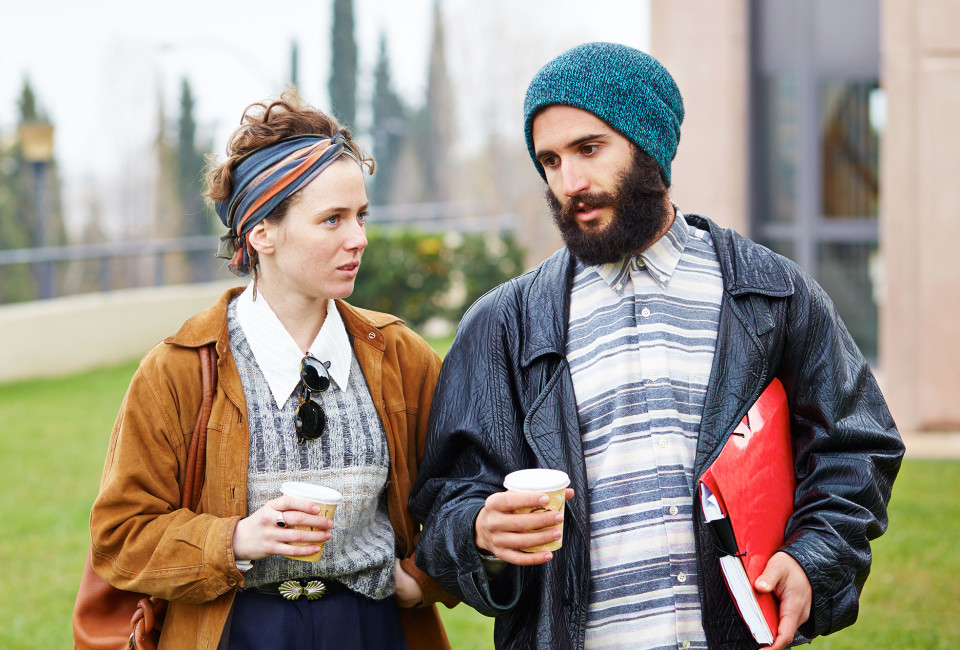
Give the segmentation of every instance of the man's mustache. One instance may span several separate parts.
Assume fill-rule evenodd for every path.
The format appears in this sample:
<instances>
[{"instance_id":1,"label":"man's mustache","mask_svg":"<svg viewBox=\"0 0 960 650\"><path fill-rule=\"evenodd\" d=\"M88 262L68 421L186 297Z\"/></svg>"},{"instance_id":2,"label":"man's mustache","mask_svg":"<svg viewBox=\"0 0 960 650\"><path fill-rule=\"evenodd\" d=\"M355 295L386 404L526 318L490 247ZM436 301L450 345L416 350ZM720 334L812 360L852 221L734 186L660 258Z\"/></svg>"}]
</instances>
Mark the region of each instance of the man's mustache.
<instances>
[{"instance_id":1,"label":"man's mustache","mask_svg":"<svg viewBox=\"0 0 960 650\"><path fill-rule=\"evenodd\" d=\"M593 193L586 193L573 196L565 203L561 211L561 215L565 221L576 221L576 213L581 209L589 210L616 205L616 198L613 194L605 192L595 192Z\"/></svg>"}]
</instances>

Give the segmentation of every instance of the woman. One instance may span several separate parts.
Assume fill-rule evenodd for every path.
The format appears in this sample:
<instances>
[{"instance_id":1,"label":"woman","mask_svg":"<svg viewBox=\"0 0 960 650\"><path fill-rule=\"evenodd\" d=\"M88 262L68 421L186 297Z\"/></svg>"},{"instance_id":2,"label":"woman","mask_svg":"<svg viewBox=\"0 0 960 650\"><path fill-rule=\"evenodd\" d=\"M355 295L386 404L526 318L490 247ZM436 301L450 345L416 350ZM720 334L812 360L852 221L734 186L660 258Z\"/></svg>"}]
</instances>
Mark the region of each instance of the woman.
<instances>
[{"instance_id":1,"label":"woman","mask_svg":"<svg viewBox=\"0 0 960 650\"><path fill-rule=\"evenodd\" d=\"M233 272L254 277L246 289L231 290L147 354L133 379L112 434L101 489L90 516L95 570L118 588L151 594L169 600L160 648L449 648L434 602L456 603L412 563L418 527L405 506L424 442L428 412L440 364L438 355L395 317L354 308L342 301L352 293L366 243L364 224L368 207L362 171L374 167L334 118L304 104L294 90L274 102L250 106L228 145L228 159L208 171L208 195L229 232L220 240ZM219 374L207 435L205 480L198 513L179 508L183 466L201 396L198 348L215 342ZM331 522L307 499L280 495L282 482L306 481L339 490L344 497ZM322 557L316 563L288 558L315 554L324 542ZM319 582L326 590L315 599Z\"/></svg>"}]
</instances>

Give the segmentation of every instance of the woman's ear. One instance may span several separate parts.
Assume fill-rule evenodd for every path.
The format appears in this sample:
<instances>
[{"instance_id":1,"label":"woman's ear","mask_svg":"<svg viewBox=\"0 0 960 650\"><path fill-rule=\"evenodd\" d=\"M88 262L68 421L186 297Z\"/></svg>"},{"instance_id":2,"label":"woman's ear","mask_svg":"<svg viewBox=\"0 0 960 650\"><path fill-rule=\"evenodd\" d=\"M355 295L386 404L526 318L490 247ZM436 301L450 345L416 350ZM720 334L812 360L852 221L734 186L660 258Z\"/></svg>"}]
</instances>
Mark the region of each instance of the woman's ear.
<instances>
[{"instance_id":1,"label":"woman's ear","mask_svg":"<svg viewBox=\"0 0 960 650\"><path fill-rule=\"evenodd\" d=\"M270 254L274 252L274 242L276 231L276 227L265 220L260 220L250 231L247 235L247 240L250 246L260 254Z\"/></svg>"}]
</instances>

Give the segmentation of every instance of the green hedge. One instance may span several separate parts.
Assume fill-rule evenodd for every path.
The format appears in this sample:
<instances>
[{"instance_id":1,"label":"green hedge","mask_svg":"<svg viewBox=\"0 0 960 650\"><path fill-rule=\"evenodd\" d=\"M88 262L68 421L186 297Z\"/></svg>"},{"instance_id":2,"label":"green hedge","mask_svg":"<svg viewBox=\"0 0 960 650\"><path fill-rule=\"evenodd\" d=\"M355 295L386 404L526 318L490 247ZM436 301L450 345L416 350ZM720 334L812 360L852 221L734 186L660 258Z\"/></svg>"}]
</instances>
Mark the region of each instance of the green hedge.
<instances>
[{"instance_id":1,"label":"green hedge","mask_svg":"<svg viewBox=\"0 0 960 650\"><path fill-rule=\"evenodd\" d=\"M470 305L485 292L522 272L524 252L511 233L434 234L408 230L383 229L372 226L367 230L368 246L364 254L354 292L349 300L354 305L397 315L414 328L436 318L457 323Z\"/></svg>"}]
</instances>

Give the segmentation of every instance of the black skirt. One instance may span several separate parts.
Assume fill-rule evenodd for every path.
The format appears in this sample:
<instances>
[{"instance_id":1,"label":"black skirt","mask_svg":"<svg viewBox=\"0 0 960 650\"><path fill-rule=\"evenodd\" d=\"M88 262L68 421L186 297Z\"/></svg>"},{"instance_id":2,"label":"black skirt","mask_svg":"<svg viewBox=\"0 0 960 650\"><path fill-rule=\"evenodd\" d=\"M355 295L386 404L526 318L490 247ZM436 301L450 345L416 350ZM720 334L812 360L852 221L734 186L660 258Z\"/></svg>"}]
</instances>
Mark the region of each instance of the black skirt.
<instances>
[{"instance_id":1,"label":"black skirt","mask_svg":"<svg viewBox=\"0 0 960 650\"><path fill-rule=\"evenodd\" d=\"M394 596L377 601L343 588L313 601L303 597L293 600L252 590L241 590L236 596L219 648L230 650L295 649L302 650L407 650L408 647Z\"/></svg>"}]
</instances>

